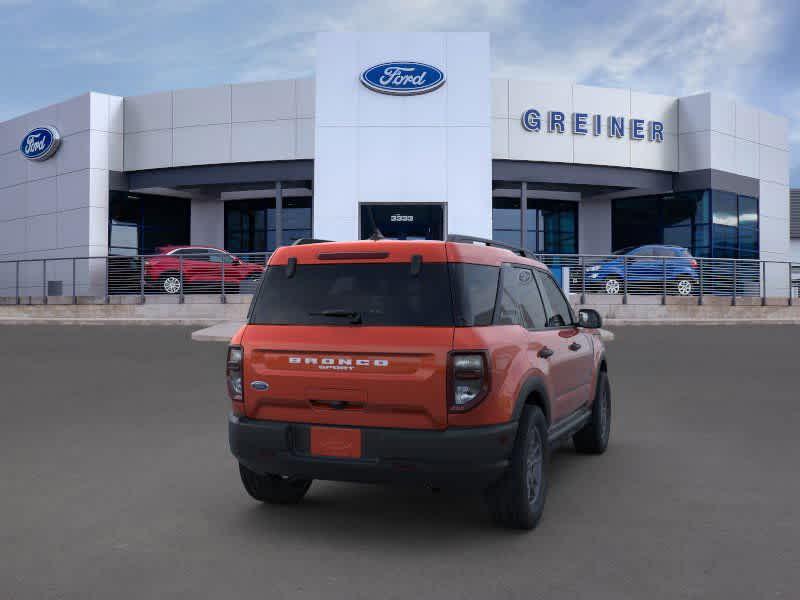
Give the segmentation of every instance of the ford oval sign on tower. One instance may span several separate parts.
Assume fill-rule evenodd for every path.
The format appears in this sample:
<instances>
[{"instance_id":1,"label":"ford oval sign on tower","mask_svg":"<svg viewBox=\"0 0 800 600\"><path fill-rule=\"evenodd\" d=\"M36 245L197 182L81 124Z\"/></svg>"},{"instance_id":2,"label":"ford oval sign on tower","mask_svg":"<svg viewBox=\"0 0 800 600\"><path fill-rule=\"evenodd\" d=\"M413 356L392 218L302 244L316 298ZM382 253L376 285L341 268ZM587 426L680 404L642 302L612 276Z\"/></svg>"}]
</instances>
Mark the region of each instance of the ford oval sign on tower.
<instances>
[{"instance_id":1,"label":"ford oval sign on tower","mask_svg":"<svg viewBox=\"0 0 800 600\"><path fill-rule=\"evenodd\" d=\"M409 62L396 61L382 63L371 67L363 71L360 78L362 83L371 90L382 93L396 95L413 95L431 92L444 84L445 78L444 72L434 66L417 62Z\"/></svg>"},{"instance_id":2,"label":"ford oval sign on tower","mask_svg":"<svg viewBox=\"0 0 800 600\"><path fill-rule=\"evenodd\" d=\"M59 147L61 139L59 132L53 127L43 126L45 127L38 127L30 131L24 136L20 146L20 152L27 158L31 160L43 161L53 156Z\"/></svg>"}]
</instances>

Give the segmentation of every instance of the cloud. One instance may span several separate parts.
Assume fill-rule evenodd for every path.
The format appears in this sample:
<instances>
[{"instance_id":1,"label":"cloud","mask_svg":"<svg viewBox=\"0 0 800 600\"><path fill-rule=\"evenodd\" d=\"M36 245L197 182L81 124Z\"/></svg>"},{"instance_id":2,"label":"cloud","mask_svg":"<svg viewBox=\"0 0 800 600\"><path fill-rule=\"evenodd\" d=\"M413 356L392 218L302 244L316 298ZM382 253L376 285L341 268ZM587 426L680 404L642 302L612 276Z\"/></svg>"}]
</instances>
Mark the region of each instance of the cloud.
<instances>
[{"instance_id":1,"label":"cloud","mask_svg":"<svg viewBox=\"0 0 800 600\"><path fill-rule=\"evenodd\" d=\"M687 0L666 0L659 3L641 3L627 11L618 10L602 19L583 19L575 24L559 22L557 38L551 33L526 35L518 32L510 39L500 42L505 49L496 62L496 73L509 76L542 79L562 79L638 88L674 95L683 95L712 88L737 94L743 79L749 75L748 67L756 65L771 49L775 39L774 34L779 18L764 0L739 0L734 3L723 0L710 0L700 3Z\"/></svg>"}]
</instances>

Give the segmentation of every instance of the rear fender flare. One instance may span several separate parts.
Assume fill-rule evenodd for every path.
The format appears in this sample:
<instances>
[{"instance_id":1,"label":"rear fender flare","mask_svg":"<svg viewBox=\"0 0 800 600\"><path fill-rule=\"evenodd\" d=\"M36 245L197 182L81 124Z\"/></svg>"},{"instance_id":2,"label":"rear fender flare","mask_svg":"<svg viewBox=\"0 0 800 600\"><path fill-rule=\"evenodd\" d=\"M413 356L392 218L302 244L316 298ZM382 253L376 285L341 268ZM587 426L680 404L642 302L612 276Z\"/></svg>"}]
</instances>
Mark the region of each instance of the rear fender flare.
<instances>
[{"instance_id":1,"label":"rear fender flare","mask_svg":"<svg viewBox=\"0 0 800 600\"><path fill-rule=\"evenodd\" d=\"M546 419L549 425L551 422L551 408L549 395L542 376L536 375L532 375L525 380L518 393L512 416L512 421L518 421L528 400L534 393L538 394L541 399L542 407Z\"/></svg>"}]
</instances>

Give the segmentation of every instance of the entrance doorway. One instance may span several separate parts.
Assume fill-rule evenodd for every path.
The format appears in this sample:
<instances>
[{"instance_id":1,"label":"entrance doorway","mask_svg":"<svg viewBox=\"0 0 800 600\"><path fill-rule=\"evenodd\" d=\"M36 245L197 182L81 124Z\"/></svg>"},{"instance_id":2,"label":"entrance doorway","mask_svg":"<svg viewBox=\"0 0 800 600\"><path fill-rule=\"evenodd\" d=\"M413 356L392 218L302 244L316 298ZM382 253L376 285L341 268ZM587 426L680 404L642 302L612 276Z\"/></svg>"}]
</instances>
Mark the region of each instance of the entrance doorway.
<instances>
[{"instance_id":1,"label":"entrance doorway","mask_svg":"<svg viewBox=\"0 0 800 600\"><path fill-rule=\"evenodd\" d=\"M360 204L360 239L367 239L377 234L385 238L404 240L444 240L444 206L440 204L418 204L403 203L399 204Z\"/></svg>"}]
</instances>

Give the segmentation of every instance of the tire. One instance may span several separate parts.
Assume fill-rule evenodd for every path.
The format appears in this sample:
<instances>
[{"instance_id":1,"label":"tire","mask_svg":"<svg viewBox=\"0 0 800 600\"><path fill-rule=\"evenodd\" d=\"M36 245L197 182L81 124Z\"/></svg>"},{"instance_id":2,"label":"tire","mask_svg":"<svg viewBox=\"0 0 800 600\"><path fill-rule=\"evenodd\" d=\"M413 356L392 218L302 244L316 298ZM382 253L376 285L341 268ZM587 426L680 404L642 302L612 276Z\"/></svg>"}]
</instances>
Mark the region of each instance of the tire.
<instances>
[{"instance_id":1,"label":"tire","mask_svg":"<svg viewBox=\"0 0 800 600\"><path fill-rule=\"evenodd\" d=\"M500 481L489 487L486 492L486 500L493 519L498 524L510 528L530 530L537 526L544 510L547 489L549 450L547 440L547 422L539 406L527 405L524 410L520 421L509 468Z\"/></svg>"},{"instance_id":2,"label":"tire","mask_svg":"<svg viewBox=\"0 0 800 600\"><path fill-rule=\"evenodd\" d=\"M674 288L677 295L682 296L691 296L694 290L695 284L693 280L689 278L682 277L678 279L674 282Z\"/></svg>"},{"instance_id":3,"label":"tire","mask_svg":"<svg viewBox=\"0 0 800 600\"><path fill-rule=\"evenodd\" d=\"M601 454L605 452L610 438L611 414L611 402L610 385L606 371L601 371L598 376L597 387L590 420L585 426L573 435L573 442L576 449L579 453L590 454Z\"/></svg>"},{"instance_id":4,"label":"tire","mask_svg":"<svg viewBox=\"0 0 800 600\"><path fill-rule=\"evenodd\" d=\"M249 495L256 500L272 504L295 504L301 501L310 487L312 480L291 478L270 474L261 475L240 464L239 468L242 484Z\"/></svg>"},{"instance_id":5,"label":"tire","mask_svg":"<svg viewBox=\"0 0 800 600\"><path fill-rule=\"evenodd\" d=\"M604 280L603 285L603 290L606 294L611 295L618 295L622 290L622 284L620 280L616 278L612 277Z\"/></svg>"},{"instance_id":6,"label":"tire","mask_svg":"<svg viewBox=\"0 0 800 600\"><path fill-rule=\"evenodd\" d=\"M181 290L180 274L170 273L164 273L159 280L159 290L160 292L172 295L178 294Z\"/></svg>"}]
</instances>

